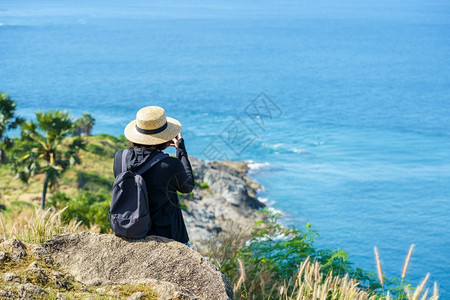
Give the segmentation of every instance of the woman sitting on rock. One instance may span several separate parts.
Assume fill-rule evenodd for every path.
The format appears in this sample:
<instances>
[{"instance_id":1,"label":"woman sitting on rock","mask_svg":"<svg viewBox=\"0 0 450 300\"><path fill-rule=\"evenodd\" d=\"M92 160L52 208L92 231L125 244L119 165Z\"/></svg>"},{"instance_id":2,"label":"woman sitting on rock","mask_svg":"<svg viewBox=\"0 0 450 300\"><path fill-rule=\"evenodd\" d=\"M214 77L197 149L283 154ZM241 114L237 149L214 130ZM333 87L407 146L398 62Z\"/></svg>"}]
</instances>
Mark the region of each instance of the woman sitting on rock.
<instances>
[{"instance_id":1,"label":"woman sitting on rock","mask_svg":"<svg viewBox=\"0 0 450 300\"><path fill-rule=\"evenodd\" d=\"M136 118L125 127L124 134L132 147L128 148L125 161L128 170L135 172L158 153L170 146L176 147L176 158L169 156L155 163L153 167L141 175L145 182L148 192L150 216L152 221L151 228L147 235L156 235L172 239L190 246L189 239L179 203L177 192L190 193L194 187L193 173L184 144L180 122L175 119L166 116L163 108L156 106L149 106L141 109L137 112ZM122 172L122 155L123 149L116 153L113 167L115 177Z\"/></svg>"}]
</instances>

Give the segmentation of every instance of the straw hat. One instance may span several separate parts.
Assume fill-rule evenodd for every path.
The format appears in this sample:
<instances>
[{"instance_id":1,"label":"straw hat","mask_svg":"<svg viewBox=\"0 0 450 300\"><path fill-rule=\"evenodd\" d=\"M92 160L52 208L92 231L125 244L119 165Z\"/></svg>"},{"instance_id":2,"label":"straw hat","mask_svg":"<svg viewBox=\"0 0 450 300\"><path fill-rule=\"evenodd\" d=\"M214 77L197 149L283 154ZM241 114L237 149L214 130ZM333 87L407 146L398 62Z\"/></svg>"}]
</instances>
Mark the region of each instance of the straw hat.
<instances>
[{"instance_id":1,"label":"straw hat","mask_svg":"<svg viewBox=\"0 0 450 300\"><path fill-rule=\"evenodd\" d=\"M147 145L155 145L164 143L171 140L178 135L181 130L181 125L179 121L175 119L166 116L163 108L156 106L148 106L139 110L136 115L136 120L131 121L126 127L124 131L125 137L130 141L138 144Z\"/></svg>"}]
</instances>

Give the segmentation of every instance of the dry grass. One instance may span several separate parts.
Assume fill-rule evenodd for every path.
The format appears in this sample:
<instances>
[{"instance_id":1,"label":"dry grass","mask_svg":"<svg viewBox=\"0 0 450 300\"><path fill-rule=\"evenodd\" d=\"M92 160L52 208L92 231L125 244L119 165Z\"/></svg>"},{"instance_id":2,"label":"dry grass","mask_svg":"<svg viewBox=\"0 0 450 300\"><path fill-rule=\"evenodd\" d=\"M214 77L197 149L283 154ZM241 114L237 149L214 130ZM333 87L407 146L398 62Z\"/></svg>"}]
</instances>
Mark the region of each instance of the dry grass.
<instances>
[{"instance_id":1,"label":"dry grass","mask_svg":"<svg viewBox=\"0 0 450 300\"><path fill-rule=\"evenodd\" d=\"M384 284L384 276L382 270L381 263L377 247L374 247L374 252L376 261L377 271L379 279L380 284L383 286Z\"/></svg>"},{"instance_id":2,"label":"dry grass","mask_svg":"<svg viewBox=\"0 0 450 300\"><path fill-rule=\"evenodd\" d=\"M407 285L405 285L404 288L408 300L419 300L417 299L426 300L439 300L439 294L437 285L436 281L434 284L433 295L428 298L429 289L428 288L424 291L425 286L429 278L430 274L428 273L422 281L417 287L413 289L413 294ZM403 286L403 280L405 279L410 260L414 246L414 244L412 244L405 259L402 271L401 277L402 279L401 283ZM379 255L377 248L374 248L375 253L375 257L376 261L379 278L381 285L383 285L383 277ZM391 299L388 290L387 294L386 299Z\"/></svg>"},{"instance_id":3,"label":"dry grass","mask_svg":"<svg viewBox=\"0 0 450 300\"><path fill-rule=\"evenodd\" d=\"M333 276L331 273L324 277L318 262L311 262L309 258L301 263L297 276L290 279L290 280L295 280L294 287L289 290L290 282L285 283L280 289L279 300L289 300L294 299L298 300L317 299L325 300L328 299L376 299L376 295L371 295L358 287L359 283L353 279L349 279L347 276L343 277Z\"/></svg>"},{"instance_id":4,"label":"dry grass","mask_svg":"<svg viewBox=\"0 0 450 300\"><path fill-rule=\"evenodd\" d=\"M237 253L241 247L245 244L245 242L251 238L251 228L245 228L232 222L226 224L225 229L215 238L209 241L206 253L201 253L207 256L213 260L216 265L220 268L222 267L221 262L227 262L231 259L237 256Z\"/></svg>"},{"instance_id":5,"label":"dry grass","mask_svg":"<svg viewBox=\"0 0 450 300\"><path fill-rule=\"evenodd\" d=\"M401 277L403 280L406 276L406 275L410 260L414 246L414 244L412 244L405 259L404 265L402 271Z\"/></svg>"},{"instance_id":6,"label":"dry grass","mask_svg":"<svg viewBox=\"0 0 450 300\"><path fill-rule=\"evenodd\" d=\"M29 209L24 211L13 218L13 222L5 222L2 214L0 214L0 234L5 240L14 236L23 241L36 244L43 243L54 235L66 232L73 232L82 231L86 228L81 228L79 222L72 220L67 224L64 223L62 219L62 214L65 209L58 211L51 209L41 210L35 207L35 211L30 213Z\"/></svg>"},{"instance_id":7,"label":"dry grass","mask_svg":"<svg viewBox=\"0 0 450 300\"><path fill-rule=\"evenodd\" d=\"M308 300L312 299L329 300L336 299L345 300L356 299L360 300L371 299L392 299L387 291L387 296L381 296L378 294L370 294L366 291L360 288L359 284L356 280L348 278L348 276L340 277L330 274L323 276L320 266L318 262L310 262L309 256L300 266L297 274L284 283L279 289L279 300ZM429 289L427 289L422 293L429 277L428 273L421 283L415 288L413 294L406 286L405 289L408 300L439 300L437 284L434 284L433 295L428 298ZM241 276L234 288L236 299L254 299L251 295L242 296L242 290L246 291L245 284L245 272L241 263L240 265Z\"/></svg>"}]
</instances>

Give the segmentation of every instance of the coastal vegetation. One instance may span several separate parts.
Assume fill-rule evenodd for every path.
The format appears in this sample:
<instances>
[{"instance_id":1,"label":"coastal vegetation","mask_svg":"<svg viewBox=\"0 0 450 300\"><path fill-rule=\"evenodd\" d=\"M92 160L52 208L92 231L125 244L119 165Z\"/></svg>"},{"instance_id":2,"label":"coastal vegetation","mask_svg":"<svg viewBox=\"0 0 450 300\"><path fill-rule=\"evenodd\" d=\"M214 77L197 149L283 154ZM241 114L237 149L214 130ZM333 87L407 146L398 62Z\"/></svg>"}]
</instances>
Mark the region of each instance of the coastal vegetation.
<instances>
[{"instance_id":1,"label":"coastal vegetation","mask_svg":"<svg viewBox=\"0 0 450 300\"><path fill-rule=\"evenodd\" d=\"M314 245L314 240L318 234L308 223L302 230L284 227L278 223L279 214L266 209L261 212L261 220L256 222L250 234L245 234L241 229L233 227L219 235L217 239L210 243L208 256L233 283L237 299L439 299L437 283L434 283L432 292L425 288L429 278L429 273L417 287L413 287L408 281L406 276L412 252L412 245L405 261L400 279L395 278L389 279L382 272L380 259L376 256L377 273L373 272L369 273L353 266L347 253L340 249L333 251L326 249L318 249Z\"/></svg>"},{"instance_id":2,"label":"coastal vegetation","mask_svg":"<svg viewBox=\"0 0 450 300\"><path fill-rule=\"evenodd\" d=\"M12 156L12 164L14 172L19 179L27 183L30 178L39 174L43 174L44 178L41 202L41 209L45 209L45 204L48 185L53 190L55 190L59 179L64 171L80 162L77 152L85 146L83 142L80 138L64 139L73 133L74 125L70 114L62 111L49 111L47 112L36 112L37 123L30 120L22 123L22 138L18 145L21 147L13 147L14 153Z\"/></svg>"},{"instance_id":3,"label":"coastal vegetation","mask_svg":"<svg viewBox=\"0 0 450 300\"><path fill-rule=\"evenodd\" d=\"M0 93L0 164L6 162L6 158L5 149L9 148L12 144L12 139L7 136L6 133L9 130L17 128L23 121L23 119L15 115L16 103L7 93Z\"/></svg>"},{"instance_id":4,"label":"coastal vegetation","mask_svg":"<svg viewBox=\"0 0 450 300\"><path fill-rule=\"evenodd\" d=\"M83 113L81 117L75 120L74 125L74 135L81 136L83 135L85 138L85 142L88 143L88 139L91 134L91 132L95 123L95 119L91 114L87 113Z\"/></svg>"},{"instance_id":5,"label":"coastal vegetation","mask_svg":"<svg viewBox=\"0 0 450 300\"><path fill-rule=\"evenodd\" d=\"M56 234L64 232L91 231L110 234L108 215L111 187L114 180L111 169L114 152L127 146L125 138L101 134L88 137L96 120L87 113L75 122L69 113L58 111L36 112L36 121L24 120L15 116L15 103L5 94L1 94L2 99L0 137L2 133L21 125L21 136L13 138L0 140L4 157L8 157L8 163L0 164L0 236L5 240L15 237L27 243L41 244ZM250 232L231 224L229 229L218 234L217 238L210 242L207 253L209 260L218 267L234 287L235 299L438 299L438 292L436 284L432 292L425 288L428 277L415 289L408 281L406 275L412 248L405 261L401 279L389 279L383 274L379 257L376 250L377 272L367 272L353 265L348 254L343 250L318 249L313 243L319 234L307 223L301 230L282 226L279 221L280 216L269 209L259 211L260 217ZM188 211L188 203L194 195L188 194L182 198L182 208ZM2 272L7 272L10 268L23 269L25 265L2 265ZM208 190L208 183L195 182L198 188ZM71 281L69 285L77 287L76 281ZM55 287L55 292L62 290Z\"/></svg>"}]
</instances>

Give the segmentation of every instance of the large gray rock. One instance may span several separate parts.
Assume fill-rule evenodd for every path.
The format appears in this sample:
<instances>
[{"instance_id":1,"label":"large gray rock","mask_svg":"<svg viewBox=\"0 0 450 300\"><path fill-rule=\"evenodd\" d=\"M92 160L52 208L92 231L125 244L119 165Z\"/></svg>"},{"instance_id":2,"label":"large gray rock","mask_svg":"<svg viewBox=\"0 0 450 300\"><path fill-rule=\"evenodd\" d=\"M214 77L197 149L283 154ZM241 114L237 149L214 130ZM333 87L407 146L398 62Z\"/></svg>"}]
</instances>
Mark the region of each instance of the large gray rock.
<instances>
[{"instance_id":1,"label":"large gray rock","mask_svg":"<svg viewBox=\"0 0 450 300\"><path fill-rule=\"evenodd\" d=\"M187 211L183 211L183 215L193 248L201 252L205 252L207 244L214 239L217 234L225 230L229 225L237 226L243 230L251 228L258 217L255 211L266 206L258 200L256 194L260 186L246 175L248 168L246 162L219 161L209 162L190 157L191 162L197 183L206 183L209 187L205 189L196 186L194 190L193 197L187 197L185 203L187 207Z\"/></svg>"},{"instance_id":2,"label":"large gray rock","mask_svg":"<svg viewBox=\"0 0 450 300\"><path fill-rule=\"evenodd\" d=\"M93 285L139 283L148 283L154 285L155 281L169 283L179 294L181 299L232 299L232 289L222 273L198 253L183 244L162 237L150 236L144 239L136 240L120 238L109 234L86 233L64 234L55 236L36 249L40 257L50 256L55 263L59 264L64 271L72 275L77 280L85 284ZM155 284L156 290L160 289L161 284ZM168 295L166 299L171 299Z\"/></svg>"}]
</instances>

